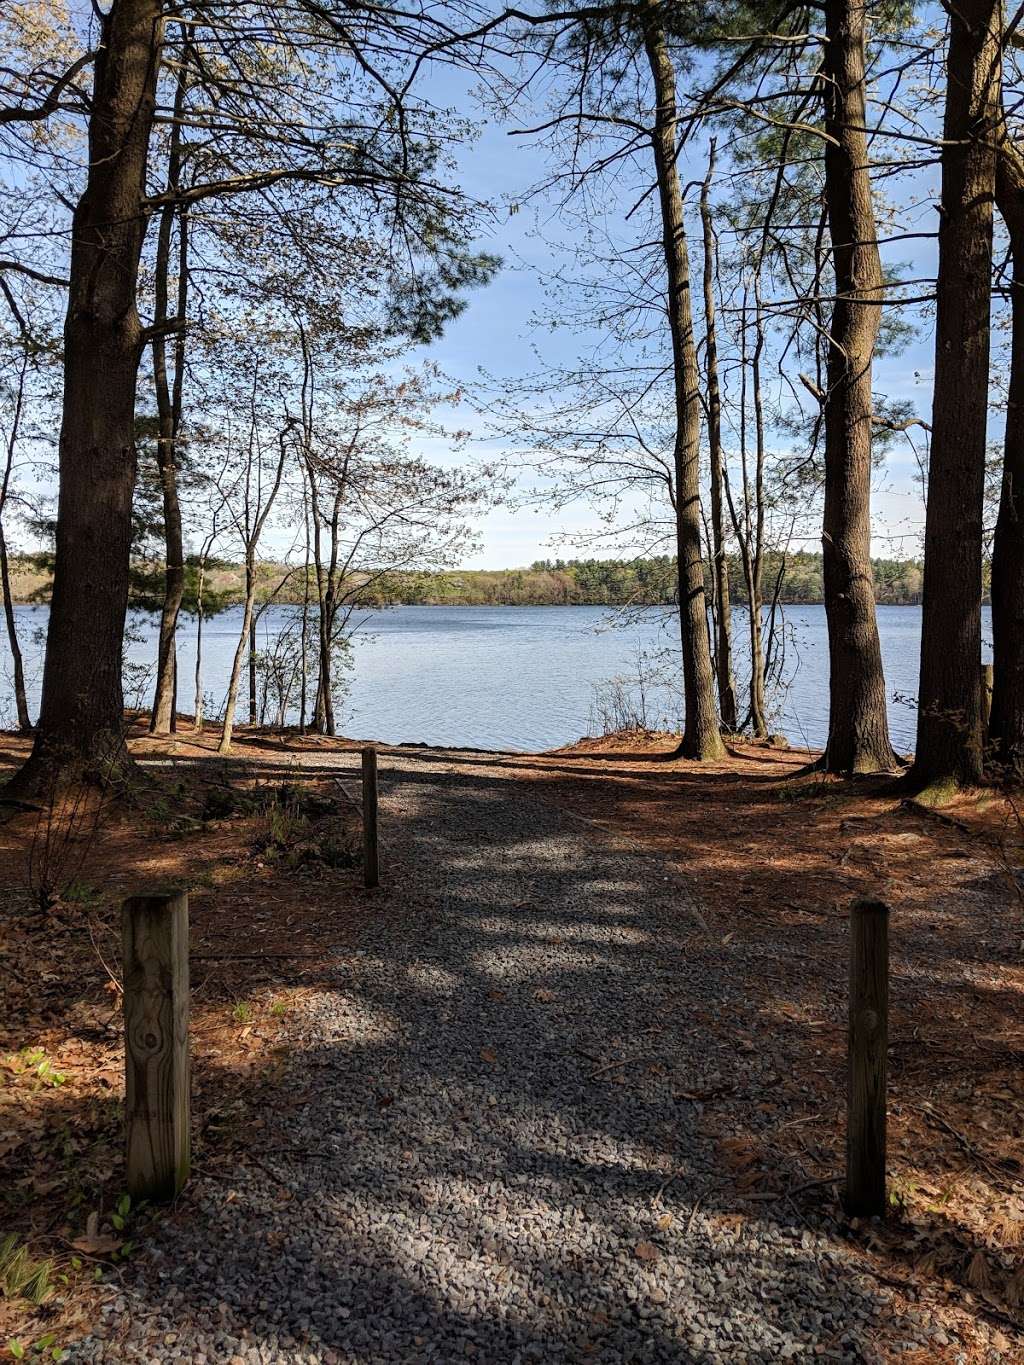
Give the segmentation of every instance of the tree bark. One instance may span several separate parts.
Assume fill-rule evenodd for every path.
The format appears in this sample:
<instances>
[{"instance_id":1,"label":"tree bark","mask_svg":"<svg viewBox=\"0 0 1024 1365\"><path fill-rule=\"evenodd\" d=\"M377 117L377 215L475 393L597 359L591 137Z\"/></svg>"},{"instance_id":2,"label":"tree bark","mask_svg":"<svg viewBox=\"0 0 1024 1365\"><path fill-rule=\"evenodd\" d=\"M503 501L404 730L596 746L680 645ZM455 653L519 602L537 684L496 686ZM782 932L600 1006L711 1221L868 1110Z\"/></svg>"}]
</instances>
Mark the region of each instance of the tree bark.
<instances>
[{"instance_id":1,"label":"tree bark","mask_svg":"<svg viewBox=\"0 0 1024 1365\"><path fill-rule=\"evenodd\" d=\"M708 413L708 426L713 577L717 610L715 614L715 662L721 722L726 731L736 731L738 721L735 684L732 661L732 632L729 581L723 518L723 472L724 460L721 431L721 400L718 364L716 315L714 287L715 239L710 206L710 192L715 160L715 143L713 139L710 144L708 171L701 189L700 206L703 234L703 282Z\"/></svg>"},{"instance_id":2,"label":"tree bark","mask_svg":"<svg viewBox=\"0 0 1024 1365\"><path fill-rule=\"evenodd\" d=\"M1012 340L1001 493L994 538L991 574L993 657L993 682L989 734L992 759L1000 773L1019 780L1024 773L1024 160L1003 131L996 181L996 203L1010 238L1012 262L1011 303Z\"/></svg>"},{"instance_id":3,"label":"tree bark","mask_svg":"<svg viewBox=\"0 0 1024 1365\"><path fill-rule=\"evenodd\" d=\"M246 563L244 613L242 625L233 659L225 708L222 731L218 746L218 754L225 755L230 752L242 669L247 648L250 643L250 632L253 622L253 612L256 581L254 561L247 552Z\"/></svg>"},{"instance_id":4,"label":"tree bark","mask_svg":"<svg viewBox=\"0 0 1024 1365\"><path fill-rule=\"evenodd\" d=\"M64 334L64 382L55 567L39 724L31 756L13 783L22 794L82 778L104 780L129 766L125 739L122 684L123 631L127 608L133 496L136 470L134 421L137 374L143 335L135 301L139 262L146 226L144 209L145 173L162 37L162 0L116 0L101 22L88 133L89 165L86 185L73 217L69 297Z\"/></svg>"},{"instance_id":5,"label":"tree bark","mask_svg":"<svg viewBox=\"0 0 1024 1365\"><path fill-rule=\"evenodd\" d=\"M28 707L22 654L17 633L17 626L10 584L9 557L5 531L0 517L0 585L3 595L6 630L12 658L14 692L19 731L24 734L30 733L32 728L30 713Z\"/></svg>"},{"instance_id":6,"label":"tree bark","mask_svg":"<svg viewBox=\"0 0 1024 1365\"><path fill-rule=\"evenodd\" d=\"M826 39L822 75L825 117L825 197L831 239L836 298L830 326L823 411L825 438L825 485L822 541L824 597L829 641L829 733L822 764L826 771L841 773L889 770L897 763L889 739L884 675L876 618L870 554L870 515L872 436L872 361L880 320L882 276L865 133L865 67L866 11L864 0L828 0L825 9Z\"/></svg>"},{"instance_id":7,"label":"tree bark","mask_svg":"<svg viewBox=\"0 0 1024 1365\"><path fill-rule=\"evenodd\" d=\"M750 699L751 712L750 723L753 733L759 738L767 738L765 659L763 632L763 582L765 514L764 484L766 451L761 361L765 342L765 335L761 302L760 261L754 282L755 294L755 341L751 362L752 397L755 422L755 449L753 538L749 567L751 676ZM745 469L745 496L749 496Z\"/></svg>"},{"instance_id":8,"label":"tree bark","mask_svg":"<svg viewBox=\"0 0 1024 1365\"><path fill-rule=\"evenodd\" d=\"M700 516L700 418L699 373L693 329L688 253L677 159L676 75L660 17L658 0L650 0L643 10L643 36L657 104L652 139L663 227L663 242L668 288L667 306L672 342L676 419L674 458L678 590L684 690L684 730L679 752L683 757L705 760L717 758L724 752L715 704L714 673L708 637Z\"/></svg>"},{"instance_id":9,"label":"tree bark","mask_svg":"<svg viewBox=\"0 0 1024 1365\"><path fill-rule=\"evenodd\" d=\"M257 639L255 618L250 614L248 634L248 684L249 690L248 707L249 725L256 726L258 718L257 693Z\"/></svg>"},{"instance_id":10,"label":"tree bark","mask_svg":"<svg viewBox=\"0 0 1024 1365\"><path fill-rule=\"evenodd\" d=\"M980 681L984 479L987 425L993 214L997 158L996 137L1001 101L1000 5L993 0L967 0L951 8L940 210L933 412L926 520L917 747L911 780L928 800L938 800L978 781L982 774L981 686Z\"/></svg>"},{"instance_id":11,"label":"tree bark","mask_svg":"<svg viewBox=\"0 0 1024 1365\"><path fill-rule=\"evenodd\" d=\"M9 555L3 518L6 508L23 414L28 358L27 351L22 359L8 439L3 477L0 483L0 588L3 594L5 621L13 669L13 682L19 731L28 735L32 728L26 693L23 658L17 633L17 626L10 581Z\"/></svg>"},{"instance_id":12,"label":"tree bark","mask_svg":"<svg viewBox=\"0 0 1024 1365\"><path fill-rule=\"evenodd\" d=\"M157 463L161 482L165 539L165 584L159 636L157 672L150 727L153 734L168 734L174 727L174 698L176 667L176 630L184 589L184 558L182 524L177 475L178 440L181 422L184 370L184 319L187 307L189 254L187 209L167 205L160 215L155 271L155 333L152 346L154 378L158 413ZM172 232L175 216L178 220L178 242L176 318L173 380L168 381L167 338L163 329L167 324ZM168 188L172 191L179 189L181 166L180 126L186 83L184 73L179 73L175 97L168 170Z\"/></svg>"},{"instance_id":13,"label":"tree bark","mask_svg":"<svg viewBox=\"0 0 1024 1365\"><path fill-rule=\"evenodd\" d=\"M738 543L747 596L750 667L748 712L741 728L748 727L757 738L765 738L768 732L765 717L765 668L762 629L763 532L764 522L763 487L764 433L760 378L760 355L763 344L763 329L759 307L756 315L753 365L748 365L747 342L747 306L745 293L740 322L740 412L739 431L743 502L741 519L732 490L727 463L722 466L724 486L732 525ZM747 451L747 369L752 368L756 439L754 492L752 500Z\"/></svg>"}]
</instances>

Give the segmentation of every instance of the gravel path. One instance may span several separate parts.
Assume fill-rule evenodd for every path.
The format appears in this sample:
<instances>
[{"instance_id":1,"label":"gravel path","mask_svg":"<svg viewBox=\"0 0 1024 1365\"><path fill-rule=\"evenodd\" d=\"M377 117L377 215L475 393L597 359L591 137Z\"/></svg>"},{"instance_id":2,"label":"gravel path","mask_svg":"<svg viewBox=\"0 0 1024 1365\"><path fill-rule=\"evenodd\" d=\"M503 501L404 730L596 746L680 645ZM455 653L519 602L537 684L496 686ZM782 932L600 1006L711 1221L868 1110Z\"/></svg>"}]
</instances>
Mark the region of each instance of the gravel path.
<instances>
[{"instance_id":1,"label":"gravel path","mask_svg":"<svg viewBox=\"0 0 1024 1365\"><path fill-rule=\"evenodd\" d=\"M769 1082L770 1058L723 1056L687 1015L694 1004L727 1012L734 982L709 976L694 946L704 933L693 899L656 856L559 812L510 772L459 757L382 758L382 829L391 831L379 914L357 951L338 958L330 980L292 1022L296 1058L280 1109L266 1116L257 1149L224 1178L196 1175L182 1213L163 1222L94 1336L71 1352L76 1361L385 1362L771 1362L788 1359L880 1361L886 1349L943 1345L939 1329L896 1318L886 1296L826 1229L806 1224L791 1201L741 1192L723 1152L730 1136L714 1097L742 1080L749 1091Z\"/></svg>"}]
</instances>

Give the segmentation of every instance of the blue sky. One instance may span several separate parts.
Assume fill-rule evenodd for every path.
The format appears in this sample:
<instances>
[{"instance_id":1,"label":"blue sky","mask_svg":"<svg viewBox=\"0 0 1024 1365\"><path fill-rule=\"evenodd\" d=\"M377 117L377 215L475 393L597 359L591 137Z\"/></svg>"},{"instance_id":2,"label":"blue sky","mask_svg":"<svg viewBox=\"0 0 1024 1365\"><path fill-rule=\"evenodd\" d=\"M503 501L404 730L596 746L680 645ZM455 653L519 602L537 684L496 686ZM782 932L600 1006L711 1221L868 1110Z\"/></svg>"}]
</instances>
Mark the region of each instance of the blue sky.
<instances>
[{"instance_id":1,"label":"blue sky","mask_svg":"<svg viewBox=\"0 0 1024 1365\"><path fill-rule=\"evenodd\" d=\"M468 192L497 205L495 222L481 244L505 258L505 266L491 285L470 295L467 308L429 352L454 379L470 384L483 369L493 376L514 378L535 367L534 347L551 362L571 362L585 340L570 332L531 329L531 317L544 305L544 289L536 274L569 261L569 250L559 250L560 235L552 201L537 200L510 217L504 206L509 201L520 203L548 166L545 154L492 120L486 120L476 143L460 155L460 178ZM584 531L594 524L593 512L583 505L553 512L499 508L480 519L481 549L465 566L494 568L524 565L536 559L573 551L557 544L560 534ZM915 457L904 437L897 437L876 483L874 553L885 556L918 555L923 515ZM931 402L932 342L930 318L923 318L917 335L899 353L879 358L875 368L875 392L912 402L918 414L928 420ZM906 231L931 232L935 227L939 175L937 166L913 174L905 184L890 181L890 191L912 193L916 206L902 219ZM910 240L882 248L886 259L909 266L907 273L917 278L934 275L934 242ZM683 172L685 180L703 175L705 148L697 143ZM440 91L463 112L473 104L468 94L441 80ZM815 549L816 528L810 522L804 529L807 548ZM690 205L688 223L692 238L698 226L695 203ZM481 427L465 411L458 416L459 425ZM439 445L427 452L434 458L445 458ZM542 221L543 239L534 233L538 218ZM481 442L481 454L494 444ZM920 428L913 435L920 446Z\"/></svg>"}]
</instances>

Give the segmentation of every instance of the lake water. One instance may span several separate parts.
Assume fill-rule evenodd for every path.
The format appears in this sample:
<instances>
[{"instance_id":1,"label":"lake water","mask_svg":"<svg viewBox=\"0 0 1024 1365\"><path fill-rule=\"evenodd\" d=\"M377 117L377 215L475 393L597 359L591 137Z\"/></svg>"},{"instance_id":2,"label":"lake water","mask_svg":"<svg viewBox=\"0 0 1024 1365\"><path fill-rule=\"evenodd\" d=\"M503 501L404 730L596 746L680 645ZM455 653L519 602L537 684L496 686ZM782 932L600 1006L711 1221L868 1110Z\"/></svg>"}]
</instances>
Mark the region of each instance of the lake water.
<instances>
[{"instance_id":1,"label":"lake water","mask_svg":"<svg viewBox=\"0 0 1024 1365\"><path fill-rule=\"evenodd\" d=\"M358 738L525 750L553 748L599 730L601 712L609 706L611 680L621 679L623 689L638 706L637 657L658 676L645 687L646 717L651 727L679 724L675 622L656 609L618 619L610 609L591 607L402 607L365 614L355 637L346 697L338 713L338 731ZM827 637L823 607L786 608L784 686L770 698L771 724L796 744L822 747L827 733ZM881 607L878 612L894 746L904 752L913 747L921 613L917 607ZM204 624L204 682L208 719L221 713L242 612L235 608ZM135 615L127 654L126 701L146 704L156 655L157 619ZM22 606L17 613L33 712L37 709L47 608ZM180 710L192 712L196 630L192 618L183 618L179 639ZM297 608L280 607L267 610L259 625L259 647L264 650L296 616ZM0 647L0 720L11 721L10 662L4 633ZM747 620L740 609L734 616L738 681L742 697L746 669L741 647ZM247 681L243 675L240 715L247 712Z\"/></svg>"}]
</instances>

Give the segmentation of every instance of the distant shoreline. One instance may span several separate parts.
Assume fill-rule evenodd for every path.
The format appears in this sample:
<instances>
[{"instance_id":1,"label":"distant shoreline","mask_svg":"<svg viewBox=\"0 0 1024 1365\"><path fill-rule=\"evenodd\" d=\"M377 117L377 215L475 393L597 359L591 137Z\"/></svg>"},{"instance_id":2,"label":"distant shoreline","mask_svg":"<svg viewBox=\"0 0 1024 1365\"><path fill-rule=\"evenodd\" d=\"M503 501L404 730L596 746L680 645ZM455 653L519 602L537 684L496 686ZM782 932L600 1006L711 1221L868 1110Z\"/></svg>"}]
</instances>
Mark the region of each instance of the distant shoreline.
<instances>
[{"instance_id":1,"label":"distant shoreline","mask_svg":"<svg viewBox=\"0 0 1024 1365\"><path fill-rule=\"evenodd\" d=\"M470 609L533 610L542 609L561 610L586 608L600 610L616 610L627 608L649 611L676 609L676 603L594 602L434 602L390 600L392 601L361 604L358 610L372 611L408 608L442 610ZM780 599L777 606L786 608L803 607L824 607L824 600L792 599ZM921 600L886 601L882 599L876 601L876 607L921 609ZM14 607L49 608L49 598L28 601L13 594ZM129 601L129 610L151 614L160 612L159 606ZM274 605L282 607L301 607L303 603L281 597ZM748 603L741 599L730 604L733 610L745 611ZM226 611L241 607L241 602L234 602L222 609ZM764 603L763 610L770 611L770 604ZM983 600L983 605L990 605L987 595ZM195 614L182 607L183 614Z\"/></svg>"},{"instance_id":2,"label":"distant shoreline","mask_svg":"<svg viewBox=\"0 0 1024 1365\"><path fill-rule=\"evenodd\" d=\"M646 559L598 560L540 560L527 567L495 570L449 568L377 572L368 566L353 572L341 586L341 597L364 610L387 606L476 607L528 607L673 608L676 589L675 558L659 556ZM769 551L763 563L763 598L768 608L775 594L783 607L824 605L822 555L800 551L785 555ZM258 566L257 601L298 605L307 600L315 612L317 595L314 566L267 561ZM923 567L917 560L874 560L871 565L877 604L921 606ZM11 559L11 595L16 605L43 605L49 600L52 583L52 556L41 553L20 555ZM207 559L202 572L204 614L215 614L243 600L244 568L233 561ZM165 569L160 559L141 559L132 561L130 604L143 611L160 611L163 601ZM727 557L730 601L740 609L748 599L742 566L735 556ZM200 578L199 561L194 557L186 557L183 609L193 615ZM706 590L711 601L712 583L706 575Z\"/></svg>"}]
</instances>

